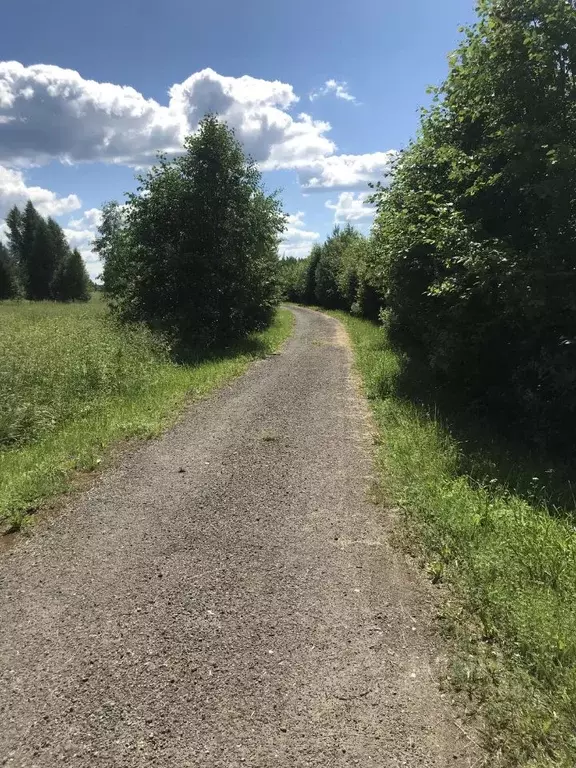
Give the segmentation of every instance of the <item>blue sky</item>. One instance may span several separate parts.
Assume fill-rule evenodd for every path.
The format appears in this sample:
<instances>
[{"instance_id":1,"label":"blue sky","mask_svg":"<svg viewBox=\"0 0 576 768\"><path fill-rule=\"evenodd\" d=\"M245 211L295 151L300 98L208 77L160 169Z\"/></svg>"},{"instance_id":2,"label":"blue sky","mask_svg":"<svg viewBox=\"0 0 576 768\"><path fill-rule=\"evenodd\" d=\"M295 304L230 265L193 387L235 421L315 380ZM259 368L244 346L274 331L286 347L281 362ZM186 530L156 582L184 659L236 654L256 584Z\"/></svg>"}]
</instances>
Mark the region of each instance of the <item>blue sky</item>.
<instances>
[{"instance_id":1,"label":"blue sky","mask_svg":"<svg viewBox=\"0 0 576 768\"><path fill-rule=\"evenodd\" d=\"M102 0L98 5L69 0L31 0L3 5L0 43L0 220L10 205L32 198L42 212L56 216L85 257L94 276L100 269L89 248L101 204L134 188L134 168L152 162L156 150L174 150L206 110L219 112L232 124L246 147L262 166L267 187L281 188L285 209L291 216L282 252L301 257L338 222L350 221L366 230L370 224L370 211L363 202L369 181L381 178L394 152L407 144L417 129L419 107L427 103L426 86L440 82L447 71L447 54L458 44L460 26L474 20L474 0L354 0L263 0L194 2L182 0Z\"/></svg>"}]
</instances>

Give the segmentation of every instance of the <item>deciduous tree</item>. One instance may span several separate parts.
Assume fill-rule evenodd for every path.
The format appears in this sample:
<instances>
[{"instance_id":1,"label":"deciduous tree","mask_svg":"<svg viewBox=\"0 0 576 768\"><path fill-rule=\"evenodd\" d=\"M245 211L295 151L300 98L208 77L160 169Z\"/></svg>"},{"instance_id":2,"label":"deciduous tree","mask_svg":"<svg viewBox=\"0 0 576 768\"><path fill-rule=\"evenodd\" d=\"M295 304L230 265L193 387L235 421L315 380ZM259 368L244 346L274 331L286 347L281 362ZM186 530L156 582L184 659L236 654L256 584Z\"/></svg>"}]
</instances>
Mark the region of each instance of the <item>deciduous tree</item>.
<instances>
[{"instance_id":1,"label":"deciduous tree","mask_svg":"<svg viewBox=\"0 0 576 768\"><path fill-rule=\"evenodd\" d=\"M202 121L197 133L187 138L183 155L171 161L161 158L159 163L139 179L140 185L136 194L129 195L123 221L118 221L117 210L112 207L105 215L96 246L105 259L105 287L114 307L123 319L143 321L182 343L203 346L222 343L262 327L270 321L278 298L278 242L285 220L276 196L266 194L261 185L260 175L254 163L246 158L232 132L225 124L210 116Z\"/></svg>"}]
</instances>

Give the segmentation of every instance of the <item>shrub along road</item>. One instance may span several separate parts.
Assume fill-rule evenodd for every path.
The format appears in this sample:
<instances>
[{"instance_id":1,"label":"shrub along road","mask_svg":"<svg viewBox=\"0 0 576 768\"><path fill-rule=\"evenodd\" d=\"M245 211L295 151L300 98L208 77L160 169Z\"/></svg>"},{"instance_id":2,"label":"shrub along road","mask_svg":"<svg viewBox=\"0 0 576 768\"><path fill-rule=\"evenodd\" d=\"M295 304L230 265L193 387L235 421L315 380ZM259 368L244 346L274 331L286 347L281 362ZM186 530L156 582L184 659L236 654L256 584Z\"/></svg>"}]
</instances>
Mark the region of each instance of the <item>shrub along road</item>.
<instances>
[{"instance_id":1,"label":"shrub along road","mask_svg":"<svg viewBox=\"0 0 576 768\"><path fill-rule=\"evenodd\" d=\"M394 519L368 500L370 481L370 421L354 382L346 334L337 320L306 309L296 309L296 332L281 354L255 364L247 374L212 398L193 406L175 430L129 454L71 509L44 526L0 561L1 656L2 660L0 754L9 766L222 766L227 768L285 766L463 767L482 763L435 682L437 650L430 627L434 610L430 585L389 543Z\"/></svg>"}]
</instances>

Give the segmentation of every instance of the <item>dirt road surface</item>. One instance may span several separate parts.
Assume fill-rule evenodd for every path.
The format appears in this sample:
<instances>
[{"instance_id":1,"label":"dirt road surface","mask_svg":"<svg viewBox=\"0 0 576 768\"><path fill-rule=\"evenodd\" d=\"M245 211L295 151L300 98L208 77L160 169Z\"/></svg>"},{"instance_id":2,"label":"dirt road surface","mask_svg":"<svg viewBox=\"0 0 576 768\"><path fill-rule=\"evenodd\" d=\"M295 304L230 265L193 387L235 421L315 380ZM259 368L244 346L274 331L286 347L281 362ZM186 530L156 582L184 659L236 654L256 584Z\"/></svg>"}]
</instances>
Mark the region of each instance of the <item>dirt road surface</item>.
<instances>
[{"instance_id":1,"label":"dirt road surface","mask_svg":"<svg viewBox=\"0 0 576 768\"><path fill-rule=\"evenodd\" d=\"M255 364L248 373L207 401L194 405L175 429L129 453L71 508L0 558L0 765L46 768L54 766L204 768L327 768L466 767L478 764L475 748L458 727L457 714L435 684L437 649L430 629L434 607L427 581L389 543L391 523L386 511L368 501L371 469L368 413L351 375L351 354L338 321L310 310L296 309L296 332L281 354Z\"/></svg>"}]
</instances>

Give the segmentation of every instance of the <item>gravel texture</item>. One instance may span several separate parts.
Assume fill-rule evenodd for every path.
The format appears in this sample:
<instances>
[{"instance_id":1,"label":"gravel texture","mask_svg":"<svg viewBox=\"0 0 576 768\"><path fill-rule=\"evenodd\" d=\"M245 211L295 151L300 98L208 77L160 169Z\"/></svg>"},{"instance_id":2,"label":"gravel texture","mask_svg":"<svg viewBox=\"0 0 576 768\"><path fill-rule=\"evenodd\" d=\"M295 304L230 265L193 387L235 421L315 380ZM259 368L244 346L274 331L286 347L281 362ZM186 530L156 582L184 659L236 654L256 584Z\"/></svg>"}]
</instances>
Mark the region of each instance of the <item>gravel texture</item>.
<instances>
[{"instance_id":1,"label":"gravel texture","mask_svg":"<svg viewBox=\"0 0 576 768\"><path fill-rule=\"evenodd\" d=\"M0 558L0 627L1 691L0 763L12 766L117 766L298 768L474 766L478 760L474 745L460 730L455 711L436 686L437 648L430 629L434 608L431 587L407 560L388 544L394 522L389 513L370 502L370 421L353 377L346 335L338 321L310 310L296 309L296 332L280 354L253 365L247 374L209 399L193 406L174 430L124 455L118 467L103 474L96 486L61 515L37 527L33 535Z\"/></svg>"}]
</instances>

